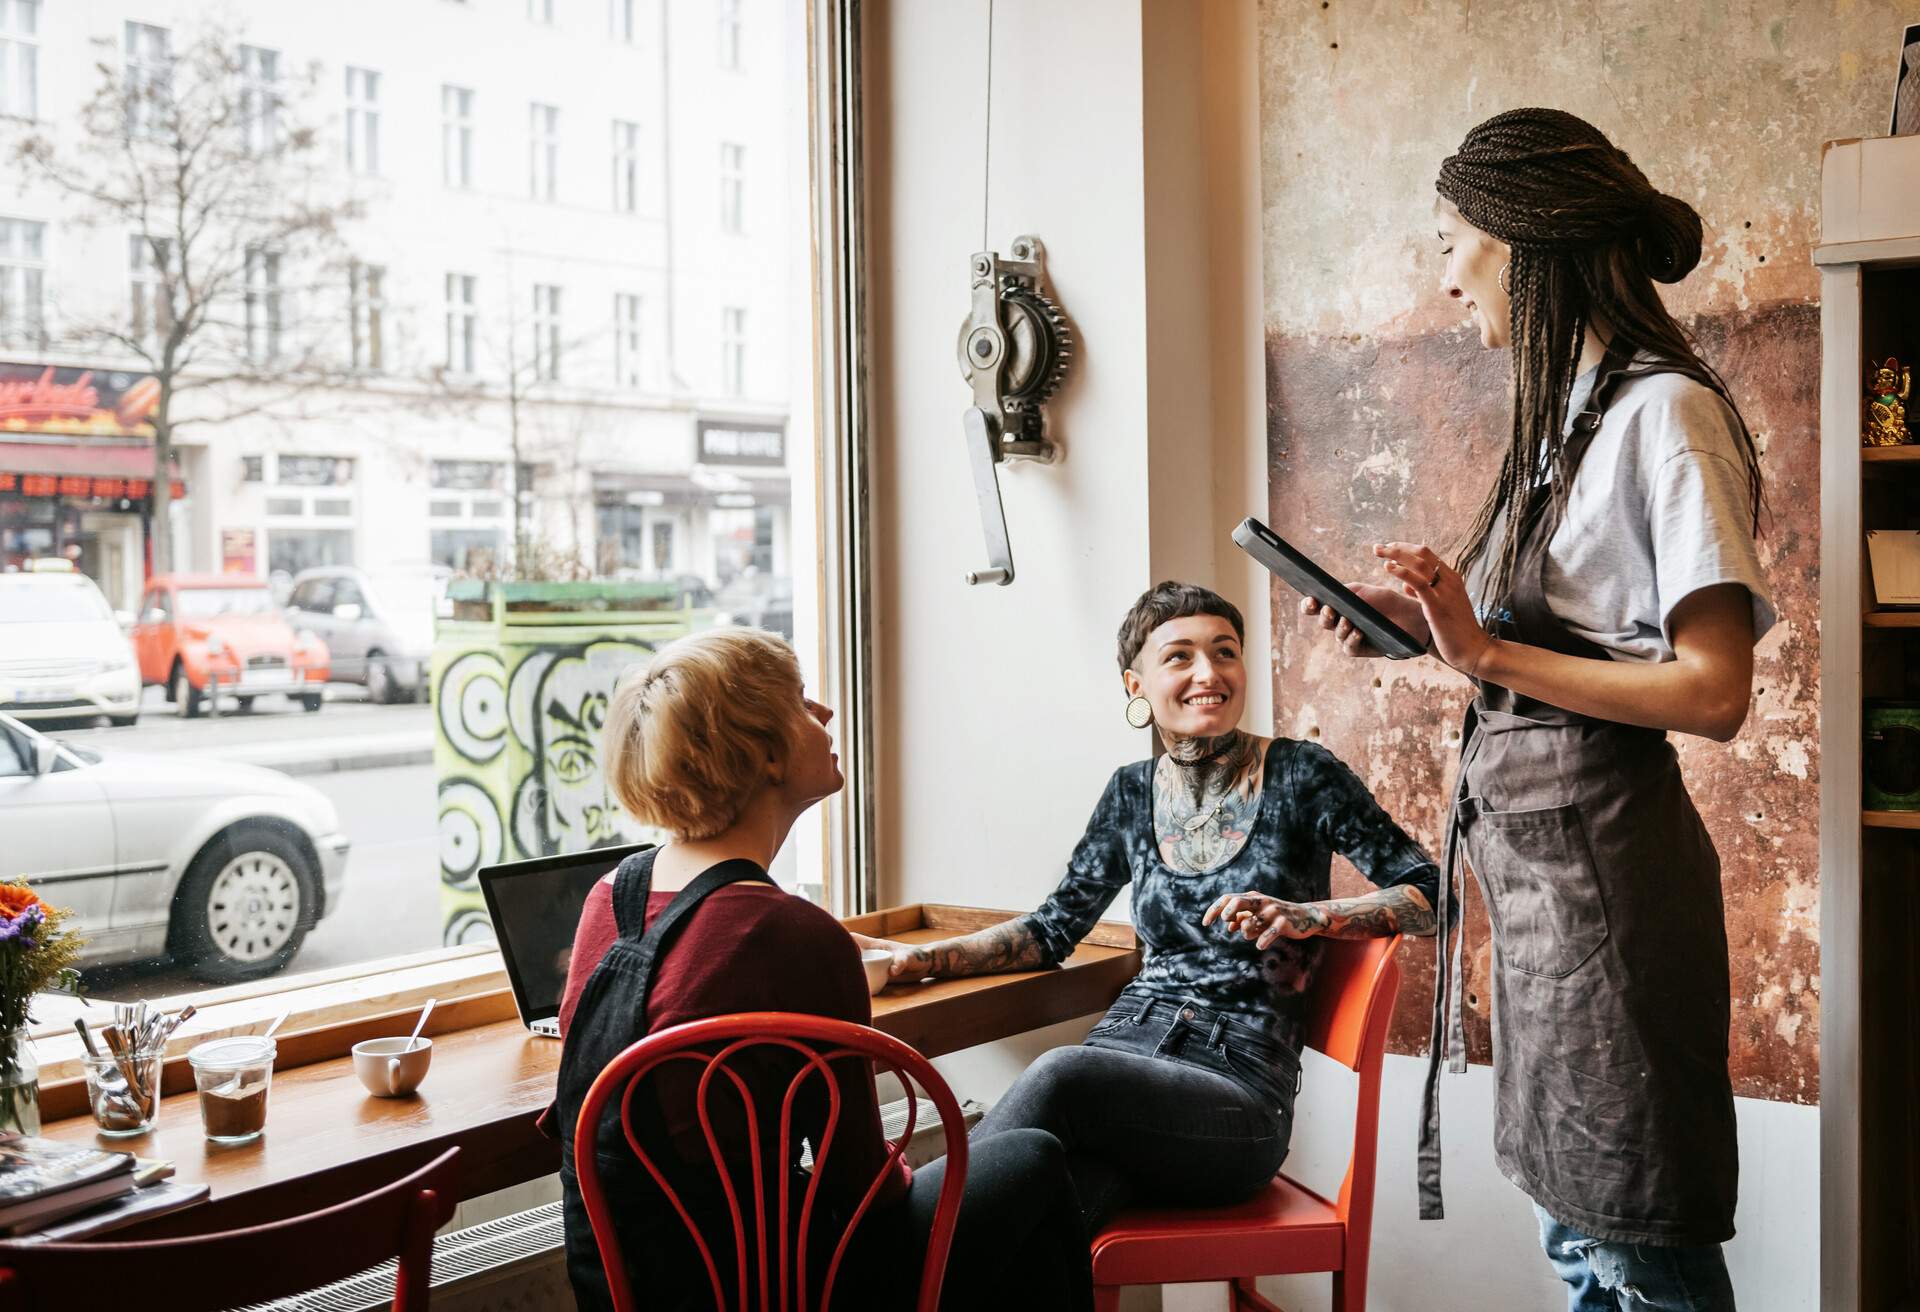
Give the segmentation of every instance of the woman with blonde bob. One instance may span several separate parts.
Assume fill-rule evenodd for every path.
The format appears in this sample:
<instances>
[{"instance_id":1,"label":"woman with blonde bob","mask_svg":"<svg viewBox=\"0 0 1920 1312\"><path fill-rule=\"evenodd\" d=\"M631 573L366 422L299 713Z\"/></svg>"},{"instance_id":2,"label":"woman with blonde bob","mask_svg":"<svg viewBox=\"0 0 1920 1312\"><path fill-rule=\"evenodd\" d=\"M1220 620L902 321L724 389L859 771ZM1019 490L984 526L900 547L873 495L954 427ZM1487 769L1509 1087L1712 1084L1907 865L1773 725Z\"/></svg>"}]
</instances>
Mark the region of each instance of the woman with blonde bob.
<instances>
[{"instance_id":1,"label":"woman with blonde bob","mask_svg":"<svg viewBox=\"0 0 1920 1312\"><path fill-rule=\"evenodd\" d=\"M724 627L678 640L623 678L608 707L603 758L609 790L629 813L673 836L666 845L629 857L587 898L576 935L560 1017L563 1051L556 1102L569 1270L582 1309L610 1308L608 1285L572 1166L574 1125L592 1080L623 1050L651 1032L704 1017L751 1011L803 1012L869 1024L870 1000L855 941L826 911L777 887L767 873L797 817L844 785L828 727L833 711L806 697L796 656L782 640L760 631ZM1034 1306L1091 1307L1090 1274L1063 1152L1053 1136L1037 1130L1013 1143L973 1152L943 1300L953 1308L983 1306L984 1288L971 1288L1012 1258L1040 1301ZM615 1112L598 1129L600 1172L616 1217L622 1260L656 1309L712 1308L709 1277L684 1224L628 1146ZM901 1163L862 1225L834 1287L834 1308L889 1308L910 1306L943 1173L944 1161L913 1173ZM714 1252L724 1282L736 1269L726 1249L733 1226L694 1105L694 1076L669 1068L652 1078L654 1156L673 1181ZM885 1162L871 1068L850 1060L837 1065L841 1115L821 1177L813 1238L834 1240ZM799 1138L818 1139L831 1115L821 1081L808 1081L796 1111L792 1160L762 1160L763 1184L772 1198L784 1177L804 1181ZM800 1060L770 1057L742 1071L761 1127L779 1124L782 1098ZM713 1096L708 1106L737 1191L750 1190L752 1167L738 1102Z\"/></svg>"}]
</instances>

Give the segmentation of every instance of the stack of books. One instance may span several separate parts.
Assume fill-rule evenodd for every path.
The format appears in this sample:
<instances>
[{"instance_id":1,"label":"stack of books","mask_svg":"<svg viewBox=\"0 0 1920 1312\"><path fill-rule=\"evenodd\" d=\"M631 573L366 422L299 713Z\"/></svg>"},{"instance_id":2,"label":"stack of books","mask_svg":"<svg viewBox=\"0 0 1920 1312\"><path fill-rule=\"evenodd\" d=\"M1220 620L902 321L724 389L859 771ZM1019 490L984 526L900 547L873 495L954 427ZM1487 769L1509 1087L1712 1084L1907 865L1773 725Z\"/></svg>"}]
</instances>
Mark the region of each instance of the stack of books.
<instances>
[{"instance_id":1,"label":"stack of books","mask_svg":"<svg viewBox=\"0 0 1920 1312\"><path fill-rule=\"evenodd\" d=\"M0 1134L0 1235L27 1236L42 1240L76 1240L204 1200L208 1186L161 1182L172 1173L171 1163L141 1160L126 1152L112 1152L40 1138Z\"/></svg>"}]
</instances>

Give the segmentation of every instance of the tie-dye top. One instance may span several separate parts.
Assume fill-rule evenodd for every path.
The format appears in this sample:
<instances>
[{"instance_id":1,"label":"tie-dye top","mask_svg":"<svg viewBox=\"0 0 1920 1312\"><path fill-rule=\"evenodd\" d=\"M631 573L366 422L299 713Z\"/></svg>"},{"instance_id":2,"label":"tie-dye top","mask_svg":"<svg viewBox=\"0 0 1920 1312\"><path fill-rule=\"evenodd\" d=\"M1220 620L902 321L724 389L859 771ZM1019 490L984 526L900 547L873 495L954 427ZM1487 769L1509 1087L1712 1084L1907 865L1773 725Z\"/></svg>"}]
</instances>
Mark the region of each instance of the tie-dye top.
<instances>
[{"instance_id":1,"label":"tie-dye top","mask_svg":"<svg viewBox=\"0 0 1920 1312\"><path fill-rule=\"evenodd\" d=\"M1153 826L1152 759L1121 767L1111 778L1055 892L1025 920L1051 965L1065 959L1129 881L1135 927L1145 949L1145 963L1121 998L1191 1000L1251 1024L1298 1051L1303 996L1317 963L1320 941L1280 939L1262 953L1248 940L1200 922L1206 909L1223 894L1252 891L1295 903L1329 899L1331 855L1338 851L1376 886L1413 885L1435 906L1440 874L1432 859L1386 814L1363 783L1334 754L1315 744L1277 737L1268 746L1259 814L1242 850L1221 867L1199 875L1176 871L1161 861Z\"/></svg>"}]
</instances>

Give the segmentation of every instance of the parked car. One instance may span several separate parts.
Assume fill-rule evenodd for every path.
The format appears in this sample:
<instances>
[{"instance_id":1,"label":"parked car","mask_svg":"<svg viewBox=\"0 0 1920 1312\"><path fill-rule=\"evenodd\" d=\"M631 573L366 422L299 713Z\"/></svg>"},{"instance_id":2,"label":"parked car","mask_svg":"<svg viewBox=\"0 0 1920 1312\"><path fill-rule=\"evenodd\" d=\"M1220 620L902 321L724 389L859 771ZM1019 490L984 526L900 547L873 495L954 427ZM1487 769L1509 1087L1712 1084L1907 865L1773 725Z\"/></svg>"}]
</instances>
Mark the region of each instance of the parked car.
<instances>
[{"instance_id":1,"label":"parked car","mask_svg":"<svg viewBox=\"0 0 1920 1312\"><path fill-rule=\"evenodd\" d=\"M99 588L91 579L74 571L70 560L39 561L28 572L0 575L0 710L24 720L106 715L117 725L130 726L138 721L142 685L131 646Z\"/></svg>"},{"instance_id":2,"label":"parked car","mask_svg":"<svg viewBox=\"0 0 1920 1312\"><path fill-rule=\"evenodd\" d=\"M149 582L132 636L142 683L166 686L181 716L196 717L216 691L237 694L243 710L250 709L255 696L278 692L297 698L308 712L320 711L330 666L325 645L315 633L290 626L265 584L246 576L215 574L157 575Z\"/></svg>"},{"instance_id":3,"label":"parked car","mask_svg":"<svg viewBox=\"0 0 1920 1312\"><path fill-rule=\"evenodd\" d=\"M294 577L287 605L291 621L318 634L328 648L332 678L364 684L375 702L416 700L426 694L435 620L451 571L440 565L367 572L348 565L307 569Z\"/></svg>"},{"instance_id":4,"label":"parked car","mask_svg":"<svg viewBox=\"0 0 1920 1312\"><path fill-rule=\"evenodd\" d=\"M716 608L715 623L734 624L771 631L791 642L793 638L793 583L789 577L762 574L749 568L721 588L712 603Z\"/></svg>"},{"instance_id":5,"label":"parked car","mask_svg":"<svg viewBox=\"0 0 1920 1312\"><path fill-rule=\"evenodd\" d=\"M283 969L297 953L311 927L339 906L349 845L332 802L311 786L272 770L182 757L93 751L57 742L6 716L0 716L0 832L5 834L6 877L23 878L72 911L86 940L82 964L93 965L170 955L206 980L228 982L257 978Z\"/></svg>"}]
</instances>

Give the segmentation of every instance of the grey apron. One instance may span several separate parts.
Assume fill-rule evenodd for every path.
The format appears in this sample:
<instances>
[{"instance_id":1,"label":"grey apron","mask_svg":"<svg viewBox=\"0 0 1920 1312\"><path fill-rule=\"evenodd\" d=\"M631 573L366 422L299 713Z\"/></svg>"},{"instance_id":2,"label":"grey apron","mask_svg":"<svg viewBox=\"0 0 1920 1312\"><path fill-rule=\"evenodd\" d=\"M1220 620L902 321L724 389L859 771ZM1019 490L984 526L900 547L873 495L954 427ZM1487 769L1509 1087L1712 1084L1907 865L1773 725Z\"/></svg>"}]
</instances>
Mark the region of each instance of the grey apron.
<instances>
[{"instance_id":1,"label":"grey apron","mask_svg":"<svg viewBox=\"0 0 1920 1312\"><path fill-rule=\"evenodd\" d=\"M1685 788L1664 732L1593 719L1482 683L1463 725L1461 762L1446 839L1446 894L1440 898L1435 997L1419 1154L1420 1216L1441 1218L1438 1088L1442 1053L1456 1073L1467 1066L1461 1015L1464 923L1449 960L1450 915L1462 849L1480 884L1492 929L1495 1156L1501 1171L1555 1219L1597 1239L1665 1245L1704 1245L1731 1238L1737 1181L1735 1117L1728 1068L1730 986L1718 857ZM1557 518L1544 486L1526 509L1528 524L1500 637L1576 656L1609 660L1608 652L1568 631L1548 609L1542 571ZM1576 469L1622 376L1621 361L1608 356L1588 407L1572 424L1568 468Z\"/></svg>"}]
</instances>

